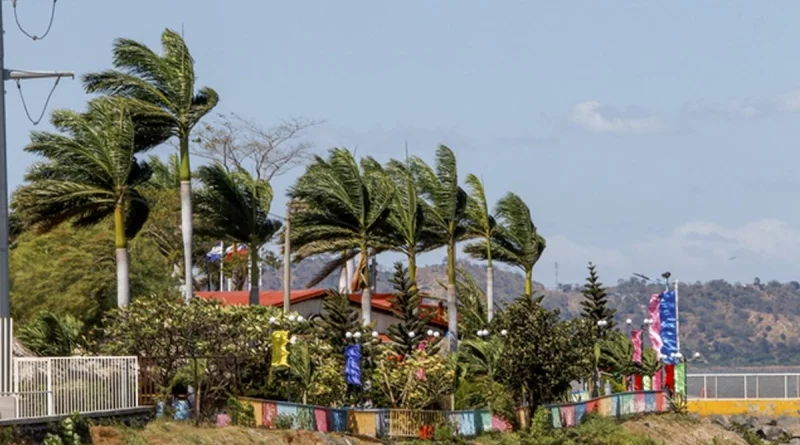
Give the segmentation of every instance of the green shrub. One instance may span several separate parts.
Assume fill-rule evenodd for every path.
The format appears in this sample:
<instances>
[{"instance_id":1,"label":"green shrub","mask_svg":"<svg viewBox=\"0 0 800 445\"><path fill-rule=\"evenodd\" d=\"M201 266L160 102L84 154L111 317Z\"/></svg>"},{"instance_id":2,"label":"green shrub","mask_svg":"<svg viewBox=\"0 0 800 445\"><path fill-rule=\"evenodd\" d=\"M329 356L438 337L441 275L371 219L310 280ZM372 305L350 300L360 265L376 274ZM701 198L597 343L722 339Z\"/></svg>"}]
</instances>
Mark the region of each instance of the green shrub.
<instances>
[{"instance_id":1,"label":"green shrub","mask_svg":"<svg viewBox=\"0 0 800 445\"><path fill-rule=\"evenodd\" d=\"M245 407L235 396L231 395L227 401L227 408L233 425L237 425L247 427L255 427L256 424L254 410L253 406L248 403Z\"/></svg>"},{"instance_id":2,"label":"green shrub","mask_svg":"<svg viewBox=\"0 0 800 445\"><path fill-rule=\"evenodd\" d=\"M292 428L295 422L295 416L286 414L280 414L276 416L274 424L276 429L281 430L287 430Z\"/></svg>"}]
</instances>

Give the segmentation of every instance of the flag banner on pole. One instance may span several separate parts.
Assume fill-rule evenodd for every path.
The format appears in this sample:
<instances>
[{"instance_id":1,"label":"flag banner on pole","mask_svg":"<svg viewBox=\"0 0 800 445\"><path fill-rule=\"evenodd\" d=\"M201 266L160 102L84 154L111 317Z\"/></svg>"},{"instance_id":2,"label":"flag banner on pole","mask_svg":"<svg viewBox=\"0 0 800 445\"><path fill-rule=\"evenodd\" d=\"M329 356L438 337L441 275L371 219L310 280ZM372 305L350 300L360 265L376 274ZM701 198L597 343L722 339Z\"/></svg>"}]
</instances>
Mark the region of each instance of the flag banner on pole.
<instances>
[{"instance_id":1,"label":"flag banner on pole","mask_svg":"<svg viewBox=\"0 0 800 445\"><path fill-rule=\"evenodd\" d=\"M653 294L651 297L648 309L649 314L648 314L651 321L649 328L649 337L653 348L657 354L661 354L662 341L661 334L660 311L659 313L660 299L660 294Z\"/></svg>"},{"instance_id":2,"label":"flag banner on pole","mask_svg":"<svg viewBox=\"0 0 800 445\"><path fill-rule=\"evenodd\" d=\"M287 346L289 341L289 334L287 330L274 331L271 336L272 342L272 360L271 365L276 368L285 367L289 367L288 358L289 354Z\"/></svg>"},{"instance_id":3,"label":"flag banner on pole","mask_svg":"<svg viewBox=\"0 0 800 445\"><path fill-rule=\"evenodd\" d=\"M664 369L665 373L664 386L668 389L673 392L675 391L675 366L672 364L667 364Z\"/></svg>"},{"instance_id":4,"label":"flag banner on pole","mask_svg":"<svg viewBox=\"0 0 800 445\"><path fill-rule=\"evenodd\" d=\"M676 302L676 295L674 289L661 294L659 306L661 330L661 339L663 343L661 348L661 352L664 362L670 364L674 364L678 361L674 354L678 353L677 346L677 325Z\"/></svg>"},{"instance_id":5,"label":"flag banner on pole","mask_svg":"<svg viewBox=\"0 0 800 445\"><path fill-rule=\"evenodd\" d=\"M655 391L661 391L662 389L663 373L663 369L658 371L653 375L652 380L652 390Z\"/></svg>"},{"instance_id":6,"label":"flag banner on pole","mask_svg":"<svg viewBox=\"0 0 800 445\"><path fill-rule=\"evenodd\" d=\"M347 384L360 386L362 385L361 378L361 369L360 365L362 353L361 349L361 345L355 344L357 345L347 345L345 348L345 359L346 357L345 370L346 382Z\"/></svg>"},{"instance_id":7,"label":"flag banner on pole","mask_svg":"<svg viewBox=\"0 0 800 445\"><path fill-rule=\"evenodd\" d=\"M223 252L223 243L221 242L216 245L208 252L207 251L206 257L209 262L214 262L218 261L222 258Z\"/></svg>"},{"instance_id":8,"label":"flag banner on pole","mask_svg":"<svg viewBox=\"0 0 800 445\"><path fill-rule=\"evenodd\" d=\"M234 254L240 255L244 255L248 252L246 244L237 243L228 247L225 251L225 260L229 260L233 258ZM235 246L235 251L233 250Z\"/></svg>"},{"instance_id":9,"label":"flag banner on pole","mask_svg":"<svg viewBox=\"0 0 800 445\"><path fill-rule=\"evenodd\" d=\"M674 376L675 393L684 396L686 395L686 363L680 363L675 365Z\"/></svg>"},{"instance_id":10,"label":"flag banner on pole","mask_svg":"<svg viewBox=\"0 0 800 445\"><path fill-rule=\"evenodd\" d=\"M643 389L644 391L648 391L652 390L652 378L648 376L644 376L643 379Z\"/></svg>"},{"instance_id":11,"label":"flag banner on pole","mask_svg":"<svg viewBox=\"0 0 800 445\"><path fill-rule=\"evenodd\" d=\"M643 334L642 330L631 330L631 339L633 347L633 362L638 363L642 363L642 347L643 341L642 334Z\"/></svg>"}]
</instances>

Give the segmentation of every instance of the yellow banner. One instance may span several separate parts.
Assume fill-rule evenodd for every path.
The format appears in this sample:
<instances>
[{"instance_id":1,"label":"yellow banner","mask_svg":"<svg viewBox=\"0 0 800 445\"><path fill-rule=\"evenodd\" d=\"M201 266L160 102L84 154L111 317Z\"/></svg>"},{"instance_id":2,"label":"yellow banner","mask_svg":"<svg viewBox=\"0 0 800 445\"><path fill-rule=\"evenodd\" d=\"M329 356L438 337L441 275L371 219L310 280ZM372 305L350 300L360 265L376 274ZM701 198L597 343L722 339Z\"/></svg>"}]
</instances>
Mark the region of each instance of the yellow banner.
<instances>
[{"instance_id":1,"label":"yellow banner","mask_svg":"<svg viewBox=\"0 0 800 445\"><path fill-rule=\"evenodd\" d=\"M287 347L289 339L289 335L288 331L282 331L276 331L272 333L272 367L289 367L288 359L289 353Z\"/></svg>"}]
</instances>

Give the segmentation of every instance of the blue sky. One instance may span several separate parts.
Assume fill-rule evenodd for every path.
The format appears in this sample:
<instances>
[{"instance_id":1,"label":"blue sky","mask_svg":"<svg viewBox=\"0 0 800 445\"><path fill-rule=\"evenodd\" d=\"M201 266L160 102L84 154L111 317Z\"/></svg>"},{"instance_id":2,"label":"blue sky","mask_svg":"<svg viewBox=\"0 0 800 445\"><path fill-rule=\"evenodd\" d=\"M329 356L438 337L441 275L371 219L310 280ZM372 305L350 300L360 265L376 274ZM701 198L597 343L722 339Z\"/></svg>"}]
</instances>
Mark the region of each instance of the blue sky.
<instances>
[{"instance_id":1,"label":"blue sky","mask_svg":"<svg viewBox=\"0 0 800 445\"><path fill-rule=\"evenodd\" d=\"M553 286L555 261L559 263L560 282L581 282L587 261L597 262L606 283L639 272L653 277L668 269L681 280L800 279L800 209L796 204L800 135L800 59L794 56L800 37L800 3L732 1L691 2L581 1L563 2L442 0L434 2L207 0L140 0L133 2L84 0L59 2L51 36L33 43L16 30L9 1L4 1L7 68L72 70L79 74L109 67L112 40L123 35L158 48L161 30L183 28L194 55L200 84L215 87L222 97L218 112L234 112L268 126L288 117L323 119L327 122L308 136L319 151L342 145L382 159L402 156L406 140L412 153L430 159L437 144L445 143L456 151L462 176L471 171L483 178L492 201L511 189L527 200L541 233L548 239L548 250L534 272L537 280ZM7 82L9 185L18 186L32 158L22 152L30 129L14 84ZM19 0L20 22L33 34L45 29L51 8L49 0ZM78 81L62 81L49 108L82 108L86 100ZM22 88L33 112L40 108L50 88L50 81L29 81ZM285 190L299 170L274 181L275 190ZM443 252L426 255L422 262L440 262Z\"/></svg>"}]
</instances>

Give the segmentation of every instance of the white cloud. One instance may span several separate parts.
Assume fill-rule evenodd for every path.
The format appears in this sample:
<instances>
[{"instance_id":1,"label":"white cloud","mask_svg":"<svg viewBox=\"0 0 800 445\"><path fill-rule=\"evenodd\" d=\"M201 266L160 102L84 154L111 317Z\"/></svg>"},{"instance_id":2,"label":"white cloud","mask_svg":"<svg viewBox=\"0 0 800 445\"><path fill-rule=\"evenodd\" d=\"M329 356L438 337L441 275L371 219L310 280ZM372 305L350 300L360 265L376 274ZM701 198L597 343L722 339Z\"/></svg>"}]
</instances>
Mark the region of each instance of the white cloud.
<instances>
[{"instance_id":1,"label":"white cloud","mask_svg":"<svg viewBox=\"0 0 800 445\"><path fill-rule=\"evenodd\" d=\"M603 105L596 101L586 101L573 106L570 116L572 122L579 127L594 133L633 134L653 133L663 130L664 125L658 118L651 116L638 116L634 113L628 112L624 113Z\"/></svg>"}]
</instances>

